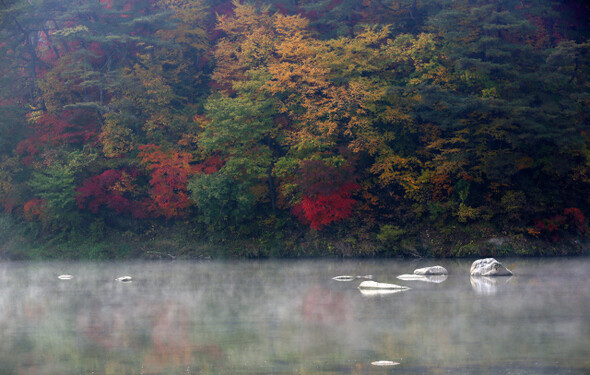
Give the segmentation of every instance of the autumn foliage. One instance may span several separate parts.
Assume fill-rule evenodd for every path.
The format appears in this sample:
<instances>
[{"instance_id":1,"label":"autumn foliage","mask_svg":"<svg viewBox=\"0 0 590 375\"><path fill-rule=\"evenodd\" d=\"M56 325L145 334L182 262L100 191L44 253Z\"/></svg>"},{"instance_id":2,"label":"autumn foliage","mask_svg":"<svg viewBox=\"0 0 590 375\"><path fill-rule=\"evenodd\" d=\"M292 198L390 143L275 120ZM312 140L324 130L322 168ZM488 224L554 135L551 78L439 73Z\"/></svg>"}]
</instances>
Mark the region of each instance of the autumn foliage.
<instances>
[{"instance_id":1,"label":"autumn foliage","mask_svg":"<svg viewBox=\"0 0 590 375\"><path fill-rule=\"evenodd\" d=\"M195 167L191 165L192 157L190 153L174 151L173 150L163 151L161 147L151 144L149 145L140 146L140 152L138 156L141 162L150 173L150 178L149 183L151 187L149 193L151 200L149 210L157 216L163 216L169 219L176 217L182 217L186 215L186 209L191 205L187 191L187 185L189 177L195 173Z\"/></svg>"},{"instance_id":2,"label":"autumn foliage","mask_svg":"<svg viewBox=\"0 0 590 375\"><path fill-rule=\"evenodd\" d=\"M333 222L337 222L350 217L357 203L352 197L352 193L360 189L360 185L353 183L348 183L332 192L323 194L319 193L312 196L304 196L301 202L294 207L293 211L303 223L308 223L312 229L319 230Z\"/></svg>"},{"instance_id":3,"label":"autumn foliage","mask_svg":"<svg viewBox=\"0 0 590 375\"><path fill-rule=\"evenodd\" d=\"M13 0L0 4L0 206L13 218L37 222L51 234L90 231L91 224L138 229L153 226L194 225L194 233L220 236L227 233L264 238L296 230L327 236L343 233L370 243L388 237L387 245L420 248L427 233L463 233L465 238L505 233L550 243L573 236L587 236L590 210L590 136L590 84L589 7L581 2L540 0L382 1L99 0L95 1Z\"/></svg>"},{"instance_id":4,"label":"autumn foliage","mask_svg":"<svg viewBox=\"0 0 590 375\"><path fill-rule=\"evenodd\" d=\"M99 175L88 178L77 189L76 203L80 209L87 209L93 213L98 213L99 208L103 206L119 214L131 211L133 203L125 194L133 191L133 187L134 173L130 173L124 170L107 170Z\"/></svg>"},{"instance_id":5,"label":"autumn foliage","mask_svg":"<svg viewBox=\"0 0 590 375\"><path fill-rule=\"evenodd\" d=\"M24 212L24 216L27 220L32 221L42 219L45 211L46 203L44 199L39 198L35 198L25 203L23 208Z\"/></svg>"},{"instance_id":6,"label":"autumn foliage","mask_svg":"<svg viewBox=\"0 0 590 375\"><path fill-rule=\"evenodd\" d=\"M550 239L554 242L566 233L575 233L583 235L590 233L590 228L586 222L585 216L579 208L571 207L563 210L563 213L552 216L548 218L534 220L534 227L529 229L529 233L535 236L539 236Z\"/></svg>"}]
</instances>

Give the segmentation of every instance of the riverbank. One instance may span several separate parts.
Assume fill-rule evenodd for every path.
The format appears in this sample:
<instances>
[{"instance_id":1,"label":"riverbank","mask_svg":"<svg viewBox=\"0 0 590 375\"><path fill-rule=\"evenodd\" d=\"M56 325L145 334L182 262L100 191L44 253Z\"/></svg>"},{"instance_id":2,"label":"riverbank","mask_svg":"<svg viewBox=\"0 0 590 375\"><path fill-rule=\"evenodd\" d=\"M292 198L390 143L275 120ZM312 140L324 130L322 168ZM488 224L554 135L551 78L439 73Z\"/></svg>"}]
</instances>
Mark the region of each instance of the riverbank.
<instances>
[{"instance_id":1,"label":"riverbank","mask_svg":"<svg viewBox=\"0 0 590 375\"><path fill-rule=\"evenodd\" d=\"M198 236L181 226L161 227L154 226L140 233L129 231L102 231L94 234L65 237L33 237L28 229L17 225L7 228L5 222L4 230L0 236L0 259L9 260L85 259L93 260L154 259L216 259L336 257L340 258L393 257L417 258L422 257L447 258L481 257L590 255L590 238L583 236L564 236L554 241L528 236L522 233L511 234L497 233L481 227L466 227L451 231L443 231L425 227L416 233L403 237L384 236L379 234L367 234L360 231L308 231L284 230L257 236L243 236L219 233L206 236Z\"/></svg>"}]
</instances>

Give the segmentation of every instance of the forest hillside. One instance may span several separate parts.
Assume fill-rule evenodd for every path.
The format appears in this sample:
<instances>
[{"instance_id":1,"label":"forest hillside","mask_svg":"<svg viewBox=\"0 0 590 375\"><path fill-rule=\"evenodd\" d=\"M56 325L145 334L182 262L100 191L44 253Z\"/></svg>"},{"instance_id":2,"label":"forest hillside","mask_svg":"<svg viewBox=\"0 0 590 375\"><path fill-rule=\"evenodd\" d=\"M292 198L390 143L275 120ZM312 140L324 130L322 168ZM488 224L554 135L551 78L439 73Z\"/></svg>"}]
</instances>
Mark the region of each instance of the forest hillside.
<instances>
[{"instance_id":1,"label":"forest hillside","mask_svg":"<svg viewBox=\"0 0 590 375\"><path fill-rule=\"evenodd\" d=\"M0 253L7 257L120 257L153 254L196 256L396 256L554 255L588 253L590 202L590 6L579 0L287 0L251 1L195 0L0 0Z\"/></svg>"}]
</instances>

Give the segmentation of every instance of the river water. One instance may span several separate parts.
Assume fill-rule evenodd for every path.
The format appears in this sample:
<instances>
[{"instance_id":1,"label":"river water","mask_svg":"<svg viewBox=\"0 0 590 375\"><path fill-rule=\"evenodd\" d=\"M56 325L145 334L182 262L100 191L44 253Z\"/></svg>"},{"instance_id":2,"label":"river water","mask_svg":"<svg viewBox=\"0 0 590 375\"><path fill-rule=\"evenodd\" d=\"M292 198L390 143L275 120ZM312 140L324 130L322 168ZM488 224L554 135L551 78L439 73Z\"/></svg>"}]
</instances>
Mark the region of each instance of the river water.
<instances>
[{"instance_id":1,"label":"river water","mask_svg":"<svg viewBox=\"0 0 590 375\"><path fill-rule=\"evenodd\" d=\"M590 257L537 259L498 259L516 274L510 277L472 279L469 275L471 260L345 260L157 262L0 263L0 374L110 374L114 375L139 374L590 374ZM373 280L408 286L410 290L389 294L364 294L358 289L361 279L345 282L331 279L343 275L373 275ZM445 280L401 281L397 275L413 273L413 269L436 264L446 267L450 274ZM133 276L132 282L120 282L113 279L126 275ZM57 279L60 274L72 274L70 281Z\"/></svg>"}]
</instances>

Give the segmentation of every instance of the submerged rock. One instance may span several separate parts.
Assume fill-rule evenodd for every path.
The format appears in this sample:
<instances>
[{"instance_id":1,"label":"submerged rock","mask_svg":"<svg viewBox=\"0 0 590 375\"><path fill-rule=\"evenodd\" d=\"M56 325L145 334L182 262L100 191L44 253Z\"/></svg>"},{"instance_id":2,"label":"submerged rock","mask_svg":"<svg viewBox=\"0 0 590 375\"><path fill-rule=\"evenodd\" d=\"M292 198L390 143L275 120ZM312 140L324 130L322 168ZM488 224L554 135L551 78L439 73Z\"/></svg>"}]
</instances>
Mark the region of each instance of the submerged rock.
<instances>
[{"instance_id":1,"label":"submerged rock","mask_svg":"<svg viewBox=\"0 0 590 375\"><path fill-rule=\"evenodd\" d=\"M419 275L446 275L449 273L448 272L444 267L436 265L437 266L433 266L421 268L414 270L414 274Z\"/></svg>"},{"instance_id":2,"label":"submerged rock","mask_svg":"<svg viewBox=\"0 0 590 375\"><path fill-rule=\"evenodd\" d=\"M399 279L405 281L418 281L434 283L440 283L444 282L447 278L447 275L427 275L407 274L403 274L396 277Z\"/></svg>"},{"instance_id":3,"label":"submerged rock","mask_svg":"<svg viewBox=\"0 0 590 375\"><path fill-rule=\"evenodd\" d=\"M471 276L511 276L514 274L499 262L493 258L486 258L474 261L471 267L471 271L470 272Z\"/></svg>"},{"instance_id":4,"label":"submerged rock","mask_svg":"<svg viewBox=\"0 0 590 375\"><path fill-rule=\"evenodd\" d=\"M376 289L378 290L383 289L410 289L407 287L394 284L385 283L381 283L373 281L364 281L359 285L358 289Z\"/></svg>"}]
</instances>

